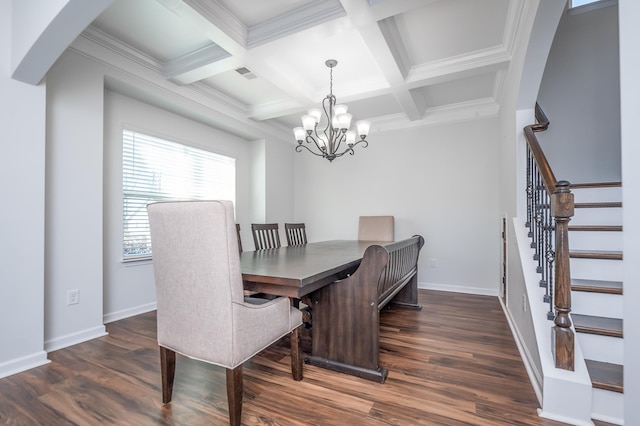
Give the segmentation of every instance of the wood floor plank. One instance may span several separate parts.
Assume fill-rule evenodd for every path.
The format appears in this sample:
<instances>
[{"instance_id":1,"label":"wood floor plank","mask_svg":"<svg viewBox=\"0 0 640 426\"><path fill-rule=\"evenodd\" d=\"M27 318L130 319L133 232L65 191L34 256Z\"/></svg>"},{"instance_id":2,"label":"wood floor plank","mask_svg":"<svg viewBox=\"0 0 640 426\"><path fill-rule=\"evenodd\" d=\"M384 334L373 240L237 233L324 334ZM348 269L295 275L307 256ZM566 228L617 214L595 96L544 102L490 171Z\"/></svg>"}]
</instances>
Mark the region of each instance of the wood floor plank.
<instances>
[{"instance_id":1,"label":"wood floor plank","mask_svg":"<svg viewBox=\"0 0 640 426\"><path fill-rule=\"evenodd\" d=\"M296 383L291 377L289 349L281 344L272 346L244 364L244 397L242 422L246 425L415 425L537 425L552 426L562 424L537 417L538 403L498 300L494 297L419 290L422 311L394 308L381 311L381 364L389 370L388 380L382 384L304 364L304 380ZM107 324L109 335L48 354L52 363L0 380L0 425L87 425L106 424L129 425L228 425L224 369L178 356L172 402L164 407L161 401L159 355L155 332L155 313L151 312Z\"/></svg>"}]
</instances>

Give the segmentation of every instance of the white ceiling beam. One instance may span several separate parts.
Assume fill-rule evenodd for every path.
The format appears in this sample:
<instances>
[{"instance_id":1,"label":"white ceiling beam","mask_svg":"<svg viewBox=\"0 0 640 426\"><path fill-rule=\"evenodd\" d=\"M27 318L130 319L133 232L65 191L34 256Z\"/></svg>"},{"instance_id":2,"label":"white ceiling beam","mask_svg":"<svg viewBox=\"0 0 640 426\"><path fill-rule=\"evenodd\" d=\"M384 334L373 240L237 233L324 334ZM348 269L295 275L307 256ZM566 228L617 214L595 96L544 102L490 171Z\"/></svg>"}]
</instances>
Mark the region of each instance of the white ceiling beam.
<instances>
[{"instance_id":1,"label":"white ceiling beam","mask_svg":"<svg viewBox=\"0 0 640 426\"><path fill-rule=\"evenodd\" d=\"M399 40L399 36L392 20L385 21L383 25L384 31L378 23L367 3L359 0L341 0L342 4L355 27L358 29L371 54L376 60L395 97L410 121L422 119L424 111L405 85L405 74L409 65L406 52ZM387 36L392 43L388 43Z\"/></svg>"},{"instance_id":2,"label":"white ceiling beam","mask_svg":"<svg viewBox=\"0 0 640 426\"><path fill-rule=\"evenodd\" d=\"M378 21L417 9L422 8L428 5L442 0L369 0L371 15L374 20Z\"/></svg>"},{"instance_id":3,"label":"white ceiling beam","mask_svg":"<svg viewBox=\"0 0 640 426\"><path fill-rule=\"evenodd\" d=\"M177 82L187 74L206 66L210 65L227 58L232 57L229 53L214 43L212 43L204 47L185 54L175 59L163 64L161 71L164 77L170 79L175 79Z\"/></svg>"},{"instance_id":4,"label":"white ceiling beam","mask_svg":"<svg viewBox=\"0 0 640 426\"><path fill-rule=\"evenodd\" d=\"M243 66L247 55L246 45L248 34L248 30L240 20L218 2L199 0L178 0L170 2L166 0L159 0L174 13L189 22L194 29L206 35L213 43L194 52L190 52L172 61L163 64L162 73L169 80L177 84L186 85Z\"/></svg>"},{"instance_id":5,"label":"white ceiling beam","mask_svg":"<svg viewBox=\"0 0 640 426\"><path fill-rule=\"evenodd\" d=\"M248 35L247 46L249 49L323 23L345 16L346 14L339 0L318 0L293 10L289 12L253 26L248 29Z\"/></svg>"}]
</instances>

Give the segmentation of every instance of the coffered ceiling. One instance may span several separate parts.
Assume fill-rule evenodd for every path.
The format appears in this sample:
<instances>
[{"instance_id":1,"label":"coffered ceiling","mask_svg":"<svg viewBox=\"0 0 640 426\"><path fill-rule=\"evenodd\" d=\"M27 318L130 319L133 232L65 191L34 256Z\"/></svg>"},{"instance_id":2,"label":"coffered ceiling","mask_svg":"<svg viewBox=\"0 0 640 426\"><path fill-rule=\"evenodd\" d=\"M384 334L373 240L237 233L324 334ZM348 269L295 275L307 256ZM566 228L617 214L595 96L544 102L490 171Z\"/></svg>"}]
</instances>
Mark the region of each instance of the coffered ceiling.
<instances>
[{"instance_id":1,"label":"coffered ceiling","mask_svg":"<svg viewBox=\"0 0 640 426\"><path fill-rule=\"evenodd\" d=\"M300 117L308 108L317 107L329 91L329 69L324 65L326 59L336 59L339 63L333 71L333 92L341 103L346 103L356 119L370 119L374 124L372 130L495 115L498 111L504 73L509 64L524 0L116 0L113 4L92 23L91 31L122 43L130 54L153 64L165 80L217 98L231 111L253 121L265 123L283 130L300 125Z\"/></svg>"}]
</instances>

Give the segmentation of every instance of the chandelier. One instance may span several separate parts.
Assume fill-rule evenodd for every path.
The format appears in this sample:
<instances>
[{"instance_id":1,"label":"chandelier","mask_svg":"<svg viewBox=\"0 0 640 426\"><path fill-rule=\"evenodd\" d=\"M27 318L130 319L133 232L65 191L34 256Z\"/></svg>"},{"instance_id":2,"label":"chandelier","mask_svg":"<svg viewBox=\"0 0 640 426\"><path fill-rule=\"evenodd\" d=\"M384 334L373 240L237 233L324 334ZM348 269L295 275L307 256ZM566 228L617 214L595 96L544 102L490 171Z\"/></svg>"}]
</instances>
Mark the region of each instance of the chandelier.
<instances>
[{"instance_id":1,"label":"chandelier","mask_svg":"<svg viewBox=\"0 0 640 426\"><path fill-rule=\"evenodd\" d=\"M330 69L330 93L323 99L322 104L326 121L326 125L323 130L321 122L322 112L319 108L310 109L307 115L301 116L303 127L297 127L293 129L298 144L295 149L298 153L304 148L313 154L327 159L331 162L336 158L348 153L354 155L354 147L359 144L363 144L363 147L368 147L366 137L369 131L370 122L362 120L356 122L357 135L361 138L356 141L356 132L349 130L351 126L352 114L347 113L348 107L344 105L336 105L336 98L332 92L333 81L332 72L338 61L329 58L325 63ZM320 125L320 133L318 128Z\"/></svg>"}]
</instances>

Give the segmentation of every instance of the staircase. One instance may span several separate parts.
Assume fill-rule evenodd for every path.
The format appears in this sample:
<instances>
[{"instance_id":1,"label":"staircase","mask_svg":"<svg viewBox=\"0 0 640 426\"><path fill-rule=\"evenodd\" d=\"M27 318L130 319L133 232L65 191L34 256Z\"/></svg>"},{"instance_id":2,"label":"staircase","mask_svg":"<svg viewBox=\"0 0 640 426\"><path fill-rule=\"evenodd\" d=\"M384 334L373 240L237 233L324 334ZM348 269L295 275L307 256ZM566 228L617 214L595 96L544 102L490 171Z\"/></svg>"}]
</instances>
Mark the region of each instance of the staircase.
<instances>
[{"instance_id":1,"label":"staircase","mask_svg":"<svg viewBox=\"0 0 640 426\"><path fill-rule=\"evenodd\" d=\"M569 225L570 268L571 276L572 319L577 335L577 340L582 350L593 386L592 399L592 418L616 424L622 424L623 414L623 312L622 225L621 183L617 182L597 184L580 184L570 186L575 198L575 213Z\"/></svg>"}]
</instances>

